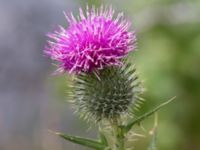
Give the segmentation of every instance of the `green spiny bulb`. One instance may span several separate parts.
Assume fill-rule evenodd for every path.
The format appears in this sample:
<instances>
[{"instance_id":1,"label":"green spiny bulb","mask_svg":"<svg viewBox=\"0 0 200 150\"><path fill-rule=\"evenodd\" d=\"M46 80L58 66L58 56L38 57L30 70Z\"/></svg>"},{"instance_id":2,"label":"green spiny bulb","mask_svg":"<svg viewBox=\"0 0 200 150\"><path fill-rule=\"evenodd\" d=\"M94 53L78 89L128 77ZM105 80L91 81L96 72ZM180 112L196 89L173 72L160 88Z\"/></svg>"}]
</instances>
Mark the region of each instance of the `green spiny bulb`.
<instances>
[{"instance_id":1,"label":"green spiny bulb","mask_svg":"<svg viewBox=\"0 0 200 150\"><path fill-rule=\"evenodd\" d=\"M97 73L92 73L88 74L84 73L77 75L74 82L73 99L73 103L75 107L76 111L79 114L81 118L88 120L97 122L105 118L108 119L118 118L124 114L129 113L133 106L136 102L139 97L139 95L142 91L141 85L136 74L136 69L132 67L132 65L128 63L120 67L108 67L101 70Z\"/></svg>"}]
</instances>

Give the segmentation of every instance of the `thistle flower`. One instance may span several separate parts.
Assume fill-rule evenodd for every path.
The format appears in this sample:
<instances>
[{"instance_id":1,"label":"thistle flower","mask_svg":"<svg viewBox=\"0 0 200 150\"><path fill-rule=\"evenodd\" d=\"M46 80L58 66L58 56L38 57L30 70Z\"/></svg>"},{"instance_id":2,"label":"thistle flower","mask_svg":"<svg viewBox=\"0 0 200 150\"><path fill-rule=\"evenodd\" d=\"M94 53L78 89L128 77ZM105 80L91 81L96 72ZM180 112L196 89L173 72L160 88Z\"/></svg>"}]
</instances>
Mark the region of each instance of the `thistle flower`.
<instances>
[{"instance_id":1,"label":"thistle flower","mask_svg":"<svg viewBox=\"0 0 200 150\"><path fill-rule=\"evenodd\" d=\"M122 60L128 53L136 48L136 37L134 32L129 32L130 25L130 21L128 21L123 17L123 13L119 13L114 20L114 11L112 7L108 8L101 6L100 10L93 7L90 10L87 6L86 14L84 14L82 9L80 9L80 14L76 19L71 12L71 14L64 14L69 24L69 28L65 28L61 26L56 30L52 33L48 34L48 37L51 39L45 49L45 53L50 56L53 60L57 61L59 65L59 69L57 71L61 72L68 71L69 73L76 72L74 73L87 72L91 72L97 70L101 70L106 67L111 66L117 66L122 65Z\"/></svg>"},{"instance_id":2,"label":"thistle flower","mask_svg":"<svg viewBox=\"0 0 200 150\"><path fill-rule=\"evenodd\" d=\"M65 14L66 18L69 23L69 28L60 27L58 29L47 35L54 41L49 41L48 45L45 49L45 53L50 56L53 60L57 61L59 65L58 71L61 72L67 71L70 73L76 73L73 81L72 101L76 111L83 119L97 123L100 121L99 126L100 139L96 140L69 135L57 132L54 133L67 140L90 148L99 149L112 149L123 150L127 149L128 141L133 137L130 131L135 124L139 124L143 120L173 100L173 98L141 116L136 118L130 118L131 112L135 109L139 108L139 103L144 100L139 96L143 91L143 89L136 73L136 69L129 63L125 60L128 53L136 48L136 37L134 32L129 32L130 22L123 18L123 13L119 13L114 20L114 12L112 8L106 8L102 6L99 10L94 8L90 9L87 7L86 15L84 14L82 9L80 9L80 15L76 18L71 14ZM150 149L155 149L155 140L151 142ZM153 140L156 135L154 131ZM155 121L155 128L158 122ZM101 121L105 119L107 121Z\"/></svg>"}]
</instances>

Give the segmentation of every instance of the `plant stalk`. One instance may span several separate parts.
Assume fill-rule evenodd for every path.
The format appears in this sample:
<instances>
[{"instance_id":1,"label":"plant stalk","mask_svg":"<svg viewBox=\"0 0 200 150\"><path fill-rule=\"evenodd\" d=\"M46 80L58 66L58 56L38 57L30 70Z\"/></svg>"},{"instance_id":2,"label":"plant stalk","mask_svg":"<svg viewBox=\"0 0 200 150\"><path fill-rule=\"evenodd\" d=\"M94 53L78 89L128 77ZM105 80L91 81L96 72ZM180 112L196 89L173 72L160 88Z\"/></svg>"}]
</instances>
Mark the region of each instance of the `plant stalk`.
<instances>
[{"instance_id":1,"label":"plant stalk","mask_svg":"<svg viewBox=\"0 0 200 150\"><path fill-rule=\"evenodd\" d=\"M120 126L120 124L119 124L117 119L114 119L112 123L113 128L115 133L114 133L116 140L116 146L117 150L125 150L125 142L124 144L125 140L124 132Z\"/></svg>"}]
</instances>

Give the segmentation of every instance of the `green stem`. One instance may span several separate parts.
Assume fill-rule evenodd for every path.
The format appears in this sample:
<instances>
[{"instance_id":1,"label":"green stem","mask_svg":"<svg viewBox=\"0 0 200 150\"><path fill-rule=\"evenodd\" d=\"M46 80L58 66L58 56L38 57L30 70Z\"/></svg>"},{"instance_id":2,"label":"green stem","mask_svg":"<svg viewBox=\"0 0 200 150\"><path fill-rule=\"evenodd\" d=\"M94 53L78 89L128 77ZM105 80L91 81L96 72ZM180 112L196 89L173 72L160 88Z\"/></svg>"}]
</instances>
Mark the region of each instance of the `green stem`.
<instances>
[{"instance_id":1,"label":"green stem","mask_svg":"<svg viewBox=\"0 0 200 150\"><path fill-rule=\"evenodd\" d=\"M124 132L120 126L117 119L114 119L112 123L112 125L114 129L116 141L116 144L117 150L125 150L125 145L124 141L125 135L124 137Z\"/></svg>"}]
</instances>

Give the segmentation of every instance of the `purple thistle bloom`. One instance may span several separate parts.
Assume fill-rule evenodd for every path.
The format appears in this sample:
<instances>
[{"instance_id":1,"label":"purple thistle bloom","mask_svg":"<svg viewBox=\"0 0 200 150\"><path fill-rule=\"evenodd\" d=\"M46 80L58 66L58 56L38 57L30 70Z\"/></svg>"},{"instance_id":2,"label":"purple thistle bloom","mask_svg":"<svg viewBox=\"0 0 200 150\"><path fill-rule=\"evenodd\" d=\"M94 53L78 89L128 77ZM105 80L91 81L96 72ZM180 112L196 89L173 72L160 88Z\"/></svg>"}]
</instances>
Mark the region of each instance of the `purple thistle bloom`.
<instances>
[{"instance_id":1,"label":"purple thistle bloom","mask_svg":"<svg viewBox=\"0 0 200 150\"><path fill-rule=\"evenodd\" d=\"M106 8L102 6L100 9L95 9L93 6L90 10L87 6L86 14L84 14L82 9L80 9L80 15L76 19L71 12L71 14L64 14L70 26L67 29L60 26L58 29L47 35L54 41L48 41L48 45L45 49L45 53L55 60L59 62L59 69L56 71L62 72L67 71L70 73L74 72L76 73L85 72L89 72L102 69L107 66L117 66L122 64L122 60L128 53L136 48L136 37L134 32L130 32L128 31L130 27L131 23L124 18L123 13L118 14L115 19L113 19L114 11L112 7Z\"/></svg>"}]
</instances>

